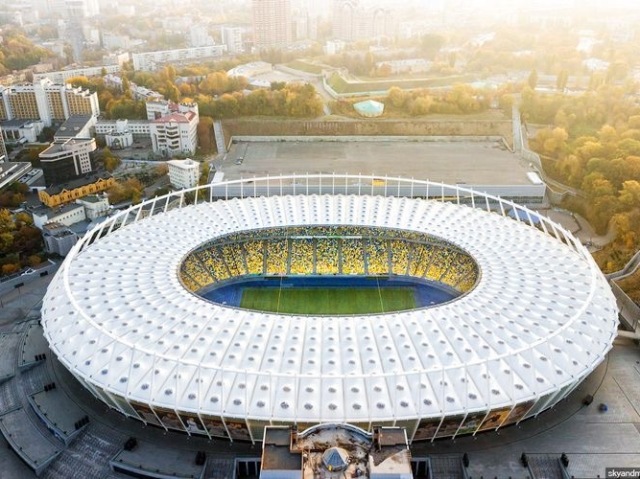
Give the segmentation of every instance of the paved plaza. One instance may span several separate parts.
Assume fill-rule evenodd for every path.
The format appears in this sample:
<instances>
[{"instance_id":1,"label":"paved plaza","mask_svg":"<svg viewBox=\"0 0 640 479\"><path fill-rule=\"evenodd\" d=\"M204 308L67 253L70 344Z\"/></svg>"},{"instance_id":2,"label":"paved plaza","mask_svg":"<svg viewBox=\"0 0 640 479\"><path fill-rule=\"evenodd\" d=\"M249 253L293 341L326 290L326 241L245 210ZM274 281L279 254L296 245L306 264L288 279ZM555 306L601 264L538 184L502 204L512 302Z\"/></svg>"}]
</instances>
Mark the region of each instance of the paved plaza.
<instances>
[{"instance_id":1,"label":"paved plaza","mask_svg":"<svg viewBox=\"0 0 640 479\"><path fill-rule=\"evenodd\" d=\"M515 186L532 184L526 173L534 170L516 155L508 150L501 141L418 141L400 140L388 141L367 137L367 141L255 141L234 143L223 161L217 165L219 170L223 171L227 180L266 175L272 176L295 173L341 173L373 175L377 174L436 181L451 184ZM238 165L238 158L243 158L242 163Z\"/></svg>"}]
</instances>

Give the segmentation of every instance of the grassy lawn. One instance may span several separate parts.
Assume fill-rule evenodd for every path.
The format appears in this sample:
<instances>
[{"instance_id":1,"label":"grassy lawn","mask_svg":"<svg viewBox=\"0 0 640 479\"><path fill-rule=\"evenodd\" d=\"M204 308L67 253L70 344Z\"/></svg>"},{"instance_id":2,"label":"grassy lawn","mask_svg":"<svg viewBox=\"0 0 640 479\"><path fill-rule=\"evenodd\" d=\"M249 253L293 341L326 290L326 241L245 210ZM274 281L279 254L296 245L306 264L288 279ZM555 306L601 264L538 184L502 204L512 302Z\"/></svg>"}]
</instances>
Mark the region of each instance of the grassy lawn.
<instances>
[{"instance_id":1,"label":"grassy lawn","mask_svg":"<svg viewBox=\"0 0 640 479\"><path fill-rule=\"evenodd\" d=\"M384 92L388 91L391 87L396 86L402 89L432 88L436 87L452 85L456 83L466 83L472 81L473 77L469 75L457 75L445 77L411 78L391 78L374 81L348 81L338 73L334 72L328 79L328 83L334 90L337 94L346 93L354 94L375 91Z\"/></svg>"},{"instance_id":2,"label":"grassy lawn","mask_svg":"<svg viewBox=\"0 0 640 479\"><path fill-rule=\"evenodd\" d=\"M340 315L378 313L411 309L417 307L413 291L408 288L266 288L245 288L242 294L241 307L247 309L294 314L325 314Z\"/></svg>"},{"instance_id":3,"label":"grassy lawn","mask_svg":"<svg viewBox=\"0 0 640 479\"><path fill-rule=\"evenodd\" d=\"M322 73L323 67L320 65L310 63L300 60L295 60L284 65L288 67L297 70L312 74L318 74Z\"/></svg>"}]
</instances>

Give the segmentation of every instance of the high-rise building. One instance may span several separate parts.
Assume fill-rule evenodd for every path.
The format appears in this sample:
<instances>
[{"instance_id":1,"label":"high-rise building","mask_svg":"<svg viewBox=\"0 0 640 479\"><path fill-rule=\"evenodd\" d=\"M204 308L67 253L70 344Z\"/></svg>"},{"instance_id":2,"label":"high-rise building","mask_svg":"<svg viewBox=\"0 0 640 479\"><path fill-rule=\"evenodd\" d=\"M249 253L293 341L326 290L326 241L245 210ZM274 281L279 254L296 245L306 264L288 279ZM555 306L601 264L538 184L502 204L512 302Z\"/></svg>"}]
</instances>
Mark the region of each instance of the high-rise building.
<instances>
[{"instance_id":1,"label":"high-rise building","mask_svg":"<svg viewBox=\"0 0 640 479\"><path fill-rule=\"evenodd\" d=\"M267 48L273 48L286 47L291 41L292 31L290 8L290 0L252 0L253 24L254 44L258 49Z\"/></svg>"},{"instance_id":2,"label":"high-rise building","mask_svg":"<svg viewBox=\"0 0 640 479\"><path fill-rule=\"evenodd\" d=\"M76 88L66 85L54 83L47 78L36 81L32 84L17 85L0 90L0 120L18 119L23 120L41 120L45 126L50 126L54 122L61 122L73 115L90 115L96 117L100 114L97 94L81 88Z\"/></svg>"},{"instance_id":3,"label":"high-rise building","mask_svg":"<svg viewBox=\"0 0 640 479\"><path fill-rule=\"evenodd\" d=\"M232 26L222 26L221 31L222 42L226 47L228 53L233 54L242 53L244 49L243 44L242 31L243 31L242 27Z\"/></svg>"},{"instance_id":4,"label":"high-rise building","mask_svg":"<svg viewBox=\"0 0 640 479\"><path fill-rule=\"evenodd\" d=\"M354 41L371 39L381 37L394 35L394 23L393 16L390 10L382 7L373 7L361 4L358 0L334 0L332 12L333 38L345 41Z\"/></svg>"}]
</instances>

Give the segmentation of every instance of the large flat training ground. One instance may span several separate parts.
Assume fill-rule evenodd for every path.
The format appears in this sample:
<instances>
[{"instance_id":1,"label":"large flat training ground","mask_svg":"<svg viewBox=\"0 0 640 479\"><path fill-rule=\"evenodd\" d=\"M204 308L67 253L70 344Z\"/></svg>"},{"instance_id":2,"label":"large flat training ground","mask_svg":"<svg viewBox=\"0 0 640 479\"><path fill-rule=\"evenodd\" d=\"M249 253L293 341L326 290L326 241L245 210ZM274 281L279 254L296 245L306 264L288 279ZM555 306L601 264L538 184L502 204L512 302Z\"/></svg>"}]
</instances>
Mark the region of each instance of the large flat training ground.
<instances>
[{"instance_id":1,"label":"large flat training ground","mask_svg":"<svg viewBox=\"0 0 640 479\"><path fill-rule=\"evenodd\" d=\"M409 288L315 288L246 288L242 291L241 308L265 311L293 314L326 315L371 314L411 309L416 308L416 301L413 290Z\"/></svg>"},{"instance_id":2,"label":"large flat training ground","mask_svg":"<svg viewBox=\"0 0 640 479\"><path fill-rule=\"evenodd\" d=\"M329 141L241 142L233 144L221 166L227 180L256 176L298 173L340 173L401 176L408 178L427 179L452 184L485 185L531 185L526 172L532 170L514 154L507 150L498 141L389 141L377 139L366 141ZM239 157L245 158L241 165L236 165L235 160Z\"/></svg>"}]
</instances>

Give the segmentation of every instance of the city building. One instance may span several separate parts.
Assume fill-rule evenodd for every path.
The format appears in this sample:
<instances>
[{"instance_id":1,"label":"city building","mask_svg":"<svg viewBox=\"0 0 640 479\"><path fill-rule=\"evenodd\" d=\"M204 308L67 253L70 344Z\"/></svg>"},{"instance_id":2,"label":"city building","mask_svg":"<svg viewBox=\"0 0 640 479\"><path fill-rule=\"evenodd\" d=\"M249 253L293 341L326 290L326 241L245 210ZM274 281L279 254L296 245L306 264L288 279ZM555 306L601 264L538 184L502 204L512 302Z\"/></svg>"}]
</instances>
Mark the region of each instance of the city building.
<instances>
[{"instance_id":1,"label":"city building","mask_svg":"<svg viewBox=\"0 0 640 479\"><path fill-rule=\"evenodd\" d=\"M151 121L153 120L157 120L172 113L183 113L192 112L197 116L199 113L197 103L194 102L190 103L176 103L160 98L155 98L147 101L145 106L146 106L147 119Z\"/></svg>"},{"instance_id":2,"label":"city building","mask_svg":"<svg viewBox=\"0 0 640 479\"><path fill-rule=\"evenodd\" d=\"M131 42L129 35L123 35L114 33L106 32L102 32L101 37L101 43L103 47L107 50L113 50L126 49L130 48Z\"/></svg>"},{"instance_id":3,"label":"city building","mask_svg":"<svg viewBox=\"0 0 640 479\"><path fill-rule=\"evenodd\" d=\"M18 85L4 88L0 87L0 97L2 105L0 109L0 120L18 119L23 120L41 120L46 127L50 126L55 122L61 122L73 115L85 115L98 116L100 112L97 93L68 85L54 83L46 77L31 84Z\"/></svg>"},{"instance_id":4,"label":"city building","mask_svg":"<svg viewBox=\"0 0 640 479\"><path fill-rule=\"evenodd\" d=\"M40 163L44 174L46 185L52 185L66 182L91 172L93 167L91 155L96 149L96 142L94 138L72 138L66 139L55 140L50 146L39 154Z\"/></svg>"},{"instance_id":5,"label":"city building","mask_svg":"<svg viewBox=\"0 0 640 479\"><path fill-rule=\"evenodd\" d=\"M0 122L2 129L2 135L5 141L9 142L18 143L36 142L38 135L42 132L44 125L42 121L36 120L29 120L13 119Z\"/></svg>"},{"instance_id":6,"label":"city building","mask_svg":"<svg viewBox=\"0 0 640 479\"><path fill-rule=\"evenodd\" d=\"M197 146L197 126L199 122L199 112L197 103L177 103L155 98L146 102L147 120L101 120L96 123L95 128L96 135L103 136L108 146L115 148L126 148L132 146L135 137L150 139L154 153L166 157L174 155L183 155L195 153Z\"/></svg>"},{"instance_id":7,"label":"city building","mask_svg":"<svg viewBox=\"0 0 640 479\"><path fill-rule=\"evenodd\" d=\"M116 150L131 147L133 144L133 132L129 129L128 120L115 120L115 126L106 133L104 135L106 144L110 149Z\"/></svg>"},{"instance_id":8,"label":"city building","mask_svg":"<svg viewBox=\"0 0 640 479\"><path fill-rule=\"evenodd\" d=\"M323 48L324 53L327 55L334 55L341 52L345 49L346 45L345 41L341 40L328 40Z\"/></svg>"},{"instance_id":9,"label":"city building","mask_svg":"<svg viewBox=\"0 0 640 479\"><path fill-rule=\"evenodd\" d=\"M88 18L97 16L100 12L99 4L97 0L64 0L64 7L69 18L76 19Z\"/></svg>"},{"instance_id":10,"label":"city building","mask_svg":"<svg viewBox=\"0 0 640 479\"><path fill-rule=\"evenodd\" d=\"M86 178L82 178L59 185L57 185L38 191L39 200L45 205L52 208L71 202L89 195L95 195L107 190L116 184L116 179L108 175L96 175Z\"/></svg>"},{"instance_id":11,"label":"city building","mask_svg":"<svg viewBox=\"0 0 640 479\"><path fill-rule=\"evenodd\" d=\"M167 161L169 178L172 186L179 189L191 188L197 186L200 173L200 164L197 162L190 159L183 160L173 160Z\"/></svg>"},{"instance_id":12,"label":"city building","mask_svg":"<svg viewBox=\"0 0 640 479\"><path fill-rule=\"evenodd\" d=\"M254 46L259 49L284 47L291 43L291 21L290 4L289 0L252 0L253 30Z\"/></svg>"},{"instance_id":13,"label":"city building","mask_svg":"<svg viewBox=\"0 0 640 479\"><path fill-rule=\"evenodd\" d=\"M78 199L74 202L81 205L85 208L85 214L87 219L94 220L105 215L109 211L110 207L107 194L94 194L92 195L88 195Z\"/></svg>"},{"instance_id":14,"label":"city building","mask_svg":"<svg viewBox=\"0 0 640 479\"><path fill-rule=\"evenodd\" d=\"M314 40L318 39L318 17L310 15L306 9L295 11L291 16L293 40L297 41L309 39Z\"/></svg>"},{"instance_id":15,"label":"city building","mask_svg":"<svg viewBox=\"0 0 640 479\"><path fill-rule=\"evenodd\" d=\"M138 137L145 138L149 138L150 134L150 122L147 120L97 120L95 127L95 134L99 136L104 136L106 141L109 141L107 135L115 137L124 134L131 133L132 138ZM122 138L118 141L122 142L127 140Z\"/></svg>"},{"instance_id":16,"label":"city building","mask_svg":"<svg viewBox=\"0 0 640 479\"><path fill-rule=\"evenodd\" d=\"M199 47L159 51L139 53L133 53L132 56L133 65L135 70L150 71L154 71L166 63L178 64L197 60L219 58L226 52L226 45L210 45Z\"/></svg>"},{"instance_id":17,"label":"city building","mask_svg":"<svg viewBox=\"0 0 640 479\"><path fill-rule=\"evenodd\" d=\"M375 427L372 433L347 425L324 425L298 432L296 428L281 426L267 426L265 429L261 461L260 479L292 479L307 478L358 477L365 479L413 479L411 457L405 429L401 427Z\"/></svg>"},{"instance_id":18,"label":"city building","mask_svg":"<svg viewBox=\"0 0 640 479\"><path fill-rule=\"evenodd\" d=\"M118 74L121 70L121 63L113 63L100 66L84 67L68 69L43 73L34 73L33 78L35 82L45 79L49 79L55 84L64 84L69 79L74 77L83 76L89 77L102 75L106 72L108 74Z\"/></svg>"},{"instance_id":19,"label":"city building","mask_svg":"<svg viewBox=\"0 0 640 479\"><path fill-rule=\"evenodd\" d=\"M228 54L238 54L244 52L243 39L243 28L235 26L221 26L221 33L222 43L226 46Z\"/></svg>"},{"instance_id":20,"label":"city building","mask_svg":"<svg viewBox=\"0 0 640 479\"><path fill-rule=\"evenodd\" d=\"M44 241L45 251L50 254L57 254L61 256L66 256L78 240L78 235L67 227L69 226L56 222L50 222L42 225L42 234Z\"/></svg>"},{"instance_id":21,"label":"city building","mask_svg":"<svg viewBox=\"0 0 640 479\"><path fill-rule=\"evenodd\" d=\"M216 44L210 35L205 25L193 25L187 30L188 34L188 40L191 47L202 47Z\"/></svg>"},{"instance_id":22,"label":"city building","mask_svg":"<svg viewBox=\"0 0 640 479\"><path fill-rule=\"evenodd\" d=\"M153 151L165 157L188 154L194 154L197 147L197 127L199 120L197 113L190 111L185 113L179 112L175 112L156 120L151 121L150 128Z\"/></svg>"},{"instance_id":23,"label":"city building","mask_svg":"<svg viewBox=\"0 0 640 479\"><path fill-rule=\"evenodd\" d=\"M45 224L53 222L61 225L68 226L75 224L86 219L85 208L79 204L71 203L69 204L65 204L55 208L41 206L33 210L32 211L34 226L42 230Z\"/></svg>"},{"instance_id":24,"label":"city building","mask_svg":"<svg viewBox=\"0 0 640 479\"><path fill-rule=\"evenodd\" d=\"M362 4L357 0L333 0L332 13L332 22L333 38L346 41L354 41L370 39L394 35L394 22L391 10L385 8L368 6Z\"/></svg>"},{"instance_id":25,"label":"city building","mask_svg":"<svg viewBox=\"0 0 640 479\"><path fill-rule=\"evenodd\" d=\"M64 140L72 138L90 138L92 135L92 131L96 121L96 117L89 115L72 115L60 126L54 135L54 140Z\"/></svg>"},{"instance_id":26,"label":"city building","mask_svg":"<svg viewBox=\"0 0 640 479\"><path fill-rule=\"evenodd\" d=\"M427 72L431 69L433 62L422 58L410 58L412 59L387 60L376 63L376 69L388 69L389 74L416 73L422 73Z\"/></svg>"}]
</instances>

